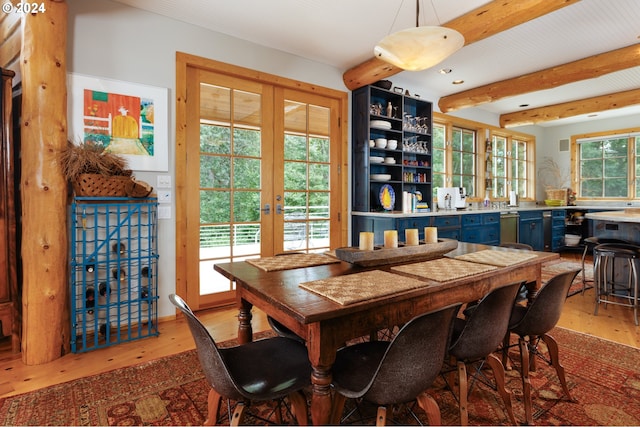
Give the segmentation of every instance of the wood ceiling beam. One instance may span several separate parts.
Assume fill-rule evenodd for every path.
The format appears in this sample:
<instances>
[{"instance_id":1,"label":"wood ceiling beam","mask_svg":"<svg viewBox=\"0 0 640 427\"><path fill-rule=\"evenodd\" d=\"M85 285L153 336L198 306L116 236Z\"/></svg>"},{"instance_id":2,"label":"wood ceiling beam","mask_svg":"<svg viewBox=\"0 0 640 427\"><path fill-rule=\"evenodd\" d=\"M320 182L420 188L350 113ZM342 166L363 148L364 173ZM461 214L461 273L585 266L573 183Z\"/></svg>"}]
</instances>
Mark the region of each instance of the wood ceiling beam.
<instances>
[{"instance_id":1,"label":"wood ceiling beam","mask_svg":"<svg viewBox=\"0 0 640 427\"><path fill-rule=\"evenodd\" d=\"M616 109L640 104L640 89L635 89L569 102L504 114L500 116L500 126L506 128L527 125L533 125L539 123L571 117L578 115L595 113L607 110Z\"/></svg>"},{"instance_id":2,"label":"wood ceiling beam","mask_svg":"<svg viewBox=\"0 0 640 427\"><path fill-rule=\"evenodd\" d=\"M470 44L552 12L563 7L576 3L581 0L495 0L442 25L455 30L464 36L466 45ZM378 58L374 57L346 71L343 75L345 85L350 91L377 81L404 71Z\"/></svg>"},{"instance_id":3,"label":"wood ceiling beam","mask_svg":"<svg viewBox=\"0 0 640 427\"><path fill-rule=\"evenodd\" d=\"M575 82L594 78L617 71L640 66L640 43L618 49L520 76L492 83L450 95L441 97L438 103L440 111L445 113L496 101L508 97L536 91L544 90Z\"/></svg>"}]
</instances>

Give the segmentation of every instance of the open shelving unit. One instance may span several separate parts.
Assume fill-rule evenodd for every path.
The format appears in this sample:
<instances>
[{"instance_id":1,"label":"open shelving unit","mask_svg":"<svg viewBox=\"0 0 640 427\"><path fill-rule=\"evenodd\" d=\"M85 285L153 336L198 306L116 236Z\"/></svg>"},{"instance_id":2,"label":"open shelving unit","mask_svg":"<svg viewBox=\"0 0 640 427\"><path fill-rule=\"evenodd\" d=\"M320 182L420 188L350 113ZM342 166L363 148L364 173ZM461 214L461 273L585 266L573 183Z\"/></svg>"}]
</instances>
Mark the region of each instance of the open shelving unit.
<instances>
[{"instance_id":1,"label":"open shelving unit","mask_svg":"<svg viewBox=\"0 0 640 427\"><path fill-rule=\"evenodd\" d=\"M382 187L388 185L392 188L395 199L392 211L403 211L403 192L421 193L424 201L428 201L431 209L432 191L431 151L432 111L432 104L419 98L374 86L366 86L354 91L352 100L353 116L352 124L353 192L352 206L354 211L371 212L390 210L381 204L379 197ZM392 149L386 148L371 147L369 142L380 138L399 141L397 147ZM373 163L371 158L393 158L395 163ZM389 180L377 180L371 176L371 175L391 175ZM388 128L372 125L372 122L389 122Z\"/></svg>"}]
</instances>

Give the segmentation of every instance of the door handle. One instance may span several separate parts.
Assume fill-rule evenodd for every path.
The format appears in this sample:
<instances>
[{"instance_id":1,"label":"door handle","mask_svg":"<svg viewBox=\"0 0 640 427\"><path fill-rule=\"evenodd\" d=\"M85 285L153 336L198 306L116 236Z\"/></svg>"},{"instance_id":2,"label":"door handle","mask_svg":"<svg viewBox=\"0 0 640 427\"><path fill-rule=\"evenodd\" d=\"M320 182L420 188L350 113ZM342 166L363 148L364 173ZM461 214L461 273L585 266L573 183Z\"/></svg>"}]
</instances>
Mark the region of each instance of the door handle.
<instances>
[{"instance_id":1,"label":"door handle","mask_svg":"<svg viewBox=\"0 0 640 427\"><path fill-rule=\"evenodd\" d=\"M276 214L282 214L283 212L282 205L280 204L276 204Z\"/></svg>"},{"instance_id":2,"label":"door handle","mask_svg":"<svg viewBox=\"0 0 640 427\"><path fill-rule=\"evenodd\" d=\"M263 211L265 215L269 215L271 212L271 208L270 204L265 204L263 209L261 209L262 213Z\"/></svg>"}]
</instances>

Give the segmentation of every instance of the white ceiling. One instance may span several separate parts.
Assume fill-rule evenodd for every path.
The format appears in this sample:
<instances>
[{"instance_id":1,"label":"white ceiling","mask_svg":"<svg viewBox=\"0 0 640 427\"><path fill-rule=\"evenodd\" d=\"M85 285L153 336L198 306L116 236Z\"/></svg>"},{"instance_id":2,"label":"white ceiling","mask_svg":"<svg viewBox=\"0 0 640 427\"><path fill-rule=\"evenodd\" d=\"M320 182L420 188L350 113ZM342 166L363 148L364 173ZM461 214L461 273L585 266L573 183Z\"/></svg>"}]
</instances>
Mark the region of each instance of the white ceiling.
<instances>
[{"instance_id":1,"label":"white ceiling","mask_svg":"<svg viewBox=\"0 0 640 427\"><path fill-rule=\"evenodd\" d=\"M333 66L345 71L373 57L373 47L386 34L415 25L415 0L122 0L114 1L153 12ZM537 19L464 47L439 65L425 71L400 73L401 80L436 97L443 96L638 43L640 34L640 0L583 0ZM518 111L521 104L529 104L528 109L633 89L640 88L640 66L613 73L594 79L512 97L477 107L496 114ZM489 2L485 0L421 0L419 25L440 25ZM639 106L601 112L596 119L640 113ZM589 117L576 117L544 123L540 126L550 126L594 119ZM444 76L437 71L443 67L454 71ZM466 83L454 86L450 83L455 79L463 79Z\"/></svg>"}]
</instances>

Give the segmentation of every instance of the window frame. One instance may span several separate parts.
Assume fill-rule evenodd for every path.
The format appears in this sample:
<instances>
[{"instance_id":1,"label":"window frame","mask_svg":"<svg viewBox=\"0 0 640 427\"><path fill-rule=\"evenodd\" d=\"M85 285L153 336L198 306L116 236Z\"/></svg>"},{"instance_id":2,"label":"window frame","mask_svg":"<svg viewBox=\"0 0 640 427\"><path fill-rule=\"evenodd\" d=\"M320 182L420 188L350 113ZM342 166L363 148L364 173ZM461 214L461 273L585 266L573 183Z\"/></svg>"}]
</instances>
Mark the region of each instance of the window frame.
<instances>
[{"instance_id":1,"label":"window frame","mask_svg":"<svg viewBox=\"0 0 640 427\"><path fill-rule=\"evenodd\" d=\"M571 135L571 184L576 196L576 201L632 201L640 199L640 196L636 197L639 190L638 186L638 180L640 180L640 172L636 173L636 164L640 163L640 128L627 128L614 130L575 135ZM581 141L587 140L594 141L612 139L622 139L627 137L627 151L628 155L627 174L627 197L587 197L582 195L582 185L580 147Z\"/></svg>"},{"instance_id":2,"label":"window frame","mask_svg":"<svg viewBox=\"0 0 640 427\"><path fill-rule=\"evenodd\" d=\"M445 148L444 181L447 186L452 185L453 177L453 150L451 142L453 137L453 128L459 128L475 132L476 136L475 183L475 195L466 197L469 202L480 202L484 200L487 187L487 181L493 179L487 171L486 162L490 162L493 155L492 148L493 135L507 138L507 147L512 147L512 140L526 143L526 154L530 167L527 168L525 182L527 196L520 200L527 201L535 201L536 177L536 165L535 136L523 133L507 130L482 123L456 117L437 112L433 112L433 126L445 126ZM510 182L512 174L512 158L508 155L507 162L507 178ZM491 201L496 202L508 201L508 193L503 197L495 197L490 192L489 197ZM437 193L435 184L432 192Z\"/></svg>"}]
</instances>

